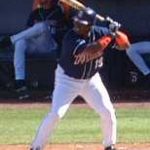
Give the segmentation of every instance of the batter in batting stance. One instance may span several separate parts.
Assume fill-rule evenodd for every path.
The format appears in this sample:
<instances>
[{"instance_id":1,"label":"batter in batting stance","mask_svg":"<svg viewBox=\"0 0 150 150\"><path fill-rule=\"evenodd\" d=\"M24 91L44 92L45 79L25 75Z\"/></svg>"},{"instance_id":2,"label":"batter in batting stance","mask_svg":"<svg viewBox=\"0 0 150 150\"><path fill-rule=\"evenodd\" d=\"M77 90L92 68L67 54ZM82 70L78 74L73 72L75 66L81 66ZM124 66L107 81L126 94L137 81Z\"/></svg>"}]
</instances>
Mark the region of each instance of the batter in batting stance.
<instances>
[{"instance_id":1,"label":"batter in batting stance","mask_svg":"<svg viewBox=\"0 0 150 150\"><path fill-rule=\"evenodd\" d=\"M118 30L115 37L111 32L110 29L98 27L94 26L96 19L96 14L91 8L87 8L79 12L74 18L74 26L72 30L68 31L64 38L62 46L62 52L61 57L56 70L55 81L55 86L53 94L53 99L51 111L47 115L44 119L40 126L36 136L31 146L31 150L43 150L45 145L48 141L48 137L51 136L59 121L63 117L67 111L70 105L77 96L81 95L86 101L98 114L102 120L102 129L104 137L104 141L103 142L105 150L115 150L116 138L116 118L114 109L109 97L108 93L99 75L98 70L101 65L101 57L105 48L113 41L117 40L117 46L122 49L128 47L129 43L128 39L125 34L119 31Z\"/></svg>"}]
</instances>

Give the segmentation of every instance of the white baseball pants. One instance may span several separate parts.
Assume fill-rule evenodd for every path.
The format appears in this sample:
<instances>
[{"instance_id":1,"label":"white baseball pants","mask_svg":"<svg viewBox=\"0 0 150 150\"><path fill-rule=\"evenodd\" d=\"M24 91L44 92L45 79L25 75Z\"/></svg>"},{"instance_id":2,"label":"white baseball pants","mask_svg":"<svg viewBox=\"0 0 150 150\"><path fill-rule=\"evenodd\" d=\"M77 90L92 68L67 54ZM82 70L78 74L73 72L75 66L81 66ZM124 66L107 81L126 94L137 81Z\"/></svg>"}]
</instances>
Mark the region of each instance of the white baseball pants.
<instances>
[{"instance_id":1,"label":"white baseball pants","mask_svg":"<svg viewBox=\"0 0 150 150\"><path fill-rule=\"evenodd\" d=\"M104 141L103 142L104 146L109 146L116 143L116 119L115 112L113 107L106 89L103 84L99 75L99 73L95 74L91 79L85 80L80 80L72 78L64 74L64 72L62 68L58 65L56 71L55 84L55 88L53 94L53 99L51 111L47 115L44 119L40 126L34 141L33 141L32 145L33 149L38 147L42 150L44 147L48 139L48 137L52 135L53 131L57 125L58 121L64 116L70 105L73 101L78 95L81 95L89 105L92 108L96 111L101 118L102 122L102 129L104 137Z\"/></svg>"}]
</instances>

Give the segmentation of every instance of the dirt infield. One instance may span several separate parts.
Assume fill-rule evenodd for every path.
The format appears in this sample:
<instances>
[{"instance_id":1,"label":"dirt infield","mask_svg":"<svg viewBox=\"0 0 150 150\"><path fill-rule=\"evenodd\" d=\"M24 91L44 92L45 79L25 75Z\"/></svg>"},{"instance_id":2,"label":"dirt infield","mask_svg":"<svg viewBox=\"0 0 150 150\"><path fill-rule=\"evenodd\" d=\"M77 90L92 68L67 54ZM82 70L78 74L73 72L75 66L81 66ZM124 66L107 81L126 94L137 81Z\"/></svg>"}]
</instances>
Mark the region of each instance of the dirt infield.
<instances>
[{"instance_id":1,"label":"dirt infield","mask_svg":"<svg viewBox=\"0 0 150 150\"><path fill-rule=\"evenodd\" d=\"M99 144L95 143L87 144L80 144L74 143L76 144L56 144L48 145L45 150L103 150L103 146ZM14 103L16 104L6 104L0 103L0 108L4 107L9 108L16 108L16 107L21 109L24 108L31 109L36 107L38 108L49 107L49 103L35 103L31 104L31 103L20 104ZM120 150L150 150L150 143L146 143L142 144L138 143L132 144L124 144L120 143L122 144L117 144L117 149ZM115 108L123 107L130 108L134 108L141 107L150 108L150 103L146 102L147 103L141 102L143 103L137 103L133 102L135 103L116 103L114 104ZM0 145L0 150L29 150L29 145ZM89 107L85 104L75 104L74 107Z\"/></svg>"},{"instance_id":2,"label":"dirt infield","mask_svg":"<svg viewBox=\"0 0 150 150\"><path fill-rule=\"evenodd\" d=\"M45 150L103 150L103 149L102 145L96 144L61 144L55 145L55 144L53 145L48 145ZM132 145L126 144L118 144L117 147L118 150L150 150L150 144L130 144ZM25 145L1 145L0 148L0 150L29 150L29 146Z\"/></svg>"},{"instance_id":3,"label":"dirt infield","mask_svg":"<svg viewBox=\"0 0 150 150\"><path fill-rule=\"evenodd\" d=\"M0 108L4 108L2 107L9 108L21 108L19 109L25 108L29 109L36 108L47 108L45 107L49 108L50 104L46 102L46 103L37 102L36 104L36 102L30 103L20 103L17 102L13 103L0 103ZM113 104L115 108L139 108L141 107L146 108L150 108L150 99L149 102L131 102L123 103L125 102L115 103ZM83 103L79 104L72 104L74 108L75 107L84 107L82 108L87 107L85 108L90 107L87 104Z\"/></svg>"}]
</instances>

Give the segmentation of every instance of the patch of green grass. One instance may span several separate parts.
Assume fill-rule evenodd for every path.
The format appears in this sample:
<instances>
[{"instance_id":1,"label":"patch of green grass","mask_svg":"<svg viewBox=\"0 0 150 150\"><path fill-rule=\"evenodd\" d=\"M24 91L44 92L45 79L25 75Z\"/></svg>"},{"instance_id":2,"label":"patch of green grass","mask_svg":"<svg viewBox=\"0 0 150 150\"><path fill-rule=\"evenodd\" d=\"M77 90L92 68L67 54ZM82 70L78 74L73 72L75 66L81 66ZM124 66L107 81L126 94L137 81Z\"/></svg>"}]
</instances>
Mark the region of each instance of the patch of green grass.
<instances>
[{"instance_id":1,"label":"patch of green grass","mask_svg":"<svg viewBox=\"0 0 150 150\"><path fill-rule=\"evenodd\" d=\"M146 108L148 109L141 108L137 108L131 109L131 108L129 109L120 109L117 111L118 125L118 138L120 142L124 142L131 143L138 142L142 143L146 142L150 142L150 125L149 127L150 121L150 109Z\"/></svg>"},{"instance_id":2,"label":"patch of green grass","mask_svg":"<svg viewBox=\"0 0 150 150\"><path fill-rule=\"evenodd\" d=\"M24 108L20 109L14 108L15 109L5 108L0 108L0 144L30 144L33 139L40 123L48 111L48 108L34 108L30 109ZM64 143L87 142L102 142L102 136L100 126L100 121L98 115L92 110L88 108L83 108L71 107L71 108L66 115L62 120L59 125L52 139L52 143ZM137 109L131 109L119 108L116 112L117 117L118 121L118 141L122 143L139 143L150 142L150 109L139 108Z\"/></svg>"},{"instance_id":3,"label":"patch of green grass","mask_svg":"<svg viewBox=\"0 0 150 150\"><path fill-rule=\"evenodd\" d=\"M16 109L1 109L0 112L0 144L22 144L29 143L32 139L33 134L38 126L41 120L46 112L43 108L43 110L39 109L29 109L31 110L23 109L18 109L14 108Z\"/></svg>"},{"instance_id":4,"label":"patch of green grass","mask_svg":"<svg viewBox=\"0 0 150 150\"><path fill-rule=\"evenodd\" d=\"M101 137L100 125L100 121L97 115L93 110L86 108L72 108L67 114L64 119L60 123L57 130L55 135L54 133L53 142L60 143L65 142L69 143L76 142L93 142L100 141ZM66 128L66 130L63 129Z\"/></svg>"}]
</instances>

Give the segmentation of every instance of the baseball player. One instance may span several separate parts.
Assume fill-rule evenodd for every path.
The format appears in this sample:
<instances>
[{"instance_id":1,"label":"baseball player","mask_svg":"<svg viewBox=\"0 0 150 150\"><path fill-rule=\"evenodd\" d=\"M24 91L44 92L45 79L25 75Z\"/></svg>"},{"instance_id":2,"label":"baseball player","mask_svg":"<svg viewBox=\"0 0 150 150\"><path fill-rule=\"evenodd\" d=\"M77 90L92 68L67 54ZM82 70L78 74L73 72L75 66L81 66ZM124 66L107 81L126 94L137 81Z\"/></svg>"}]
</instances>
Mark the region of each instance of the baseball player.
<instances>
[{"instance_id":1,"label":"baseball player","mask_svg":"<svg viewBox=\"0 0 150 150\"><path fill-rule=\"evenodd\" d=\"M0 48L4 48L10 46L8 45L12 45L15 47L14 56L15 81L16 85L16 90L18 94L18 98L20 99L24 99L29 97L29 95L27 91L25 66L26 53L31 54L44 54L42 53L50 54L54 57L59 57L60 49L62 41L64 34L68 29L72 27L72 20L68 18L66 20L65 15L65 11L62 4L60 5L58 4L58 0L41 0L42 3L39 8L34 9L31 13L27 22L27 24L28 28L25 30L9 37L4 37L0 42Z\"/></svg>"},{"instance_id":2,"label":"baseball player","mask_svg":"<svg viewBox=\"0 0 150 150\"><path fill-rule=\"evenodd\" d=\"M51 136L59 121L64 116L72 102L78 95L82 96L85 100L98 114L101 118L102 122L102 129L104 136L103 144L105 150L115 150L116 138L116 120L115 111L111 102L107 91L104 85L98 72L99 68L102 64L102 55L104 51L113 41L118 40L114 43L116 43L119 49L119 46L121 49L129 47L129 42L127 38L124 34L117 31L116 38L108 28L97 27L95 26L96 18L96 12L89 8L85 8L87 9L81 11L73 18L74 22L74 26L72 30L68 31L64 38L62 47L62 51L61 55L60 60L57 67L55 77L55 87L53 93L53 98L51 112L48 113L41 124L37 132L37 134L31 146L31 150L43 150L45 145L48 141L48 137ZM116 42L120 40L122 42Z\"/></svg>"}]
</instances>

